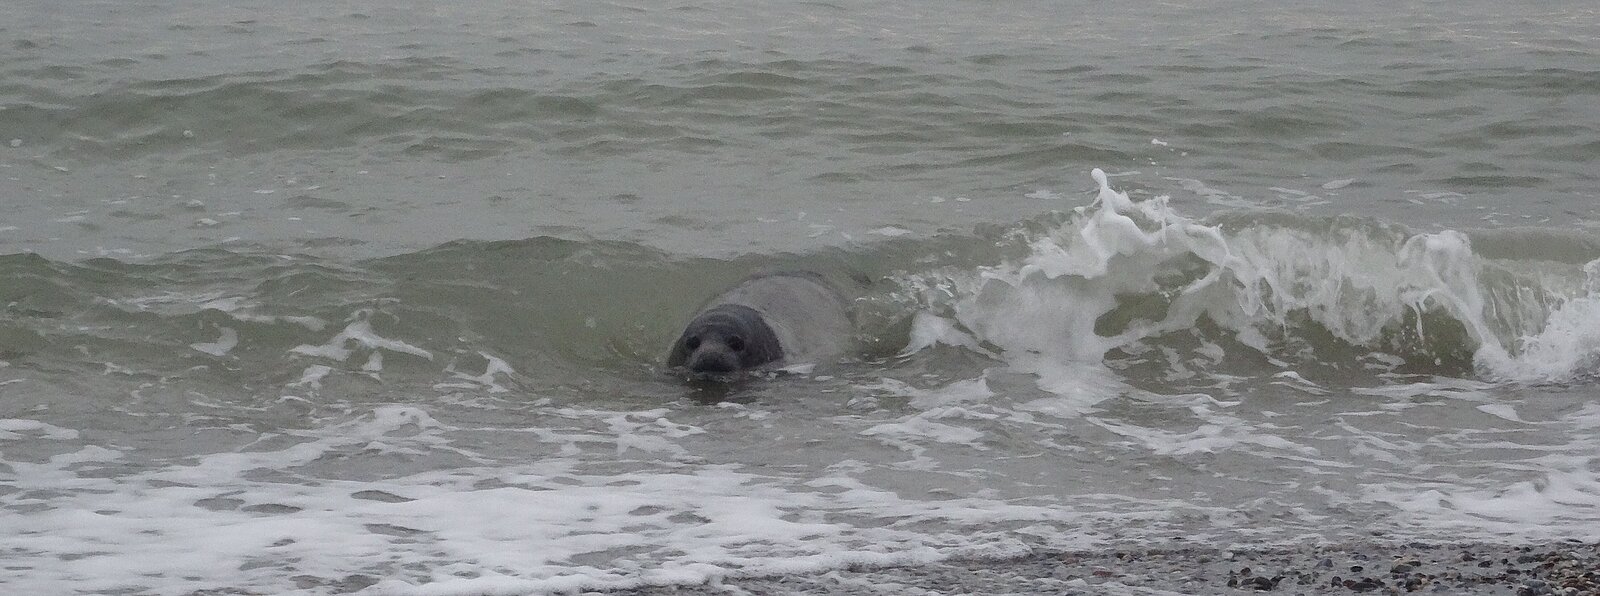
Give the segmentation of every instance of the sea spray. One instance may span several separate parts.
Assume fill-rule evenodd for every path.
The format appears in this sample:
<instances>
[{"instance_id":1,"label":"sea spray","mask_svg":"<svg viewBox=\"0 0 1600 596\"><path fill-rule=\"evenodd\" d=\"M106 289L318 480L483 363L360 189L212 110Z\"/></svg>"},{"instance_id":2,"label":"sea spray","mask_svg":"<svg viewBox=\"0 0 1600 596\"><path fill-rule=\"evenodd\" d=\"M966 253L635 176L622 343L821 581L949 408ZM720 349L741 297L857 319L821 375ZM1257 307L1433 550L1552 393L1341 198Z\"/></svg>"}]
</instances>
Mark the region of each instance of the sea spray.
<instances>
[{"instance_id":1,"label":"sea spray","mask_svg":"<svg viewBox=\"0 0 1600 596\"><path fill-rule=\"evenodd\" d=\"M1469 235L1460 231L1417 232L1401 226L1357 217L1314 218L1269 212L1223 213L1202 222L1183 216L1165 195L1136 202L1110 186L1104 173L1096 168L1097 198L1048 229L1019 231L1025 254L965 271L940 270L915 282L925 302L917 317L919 330L939 328L945 337L973 337L944 343L995 347L1012 369L1039 375L1041 388L1071 388L1114 351L1141 352L1145 343L1170 344L1172 336L1216 327L1227 337L1204 340L1213 349L1220 340L1253 350L1272 361L1330 350L1395 356L1438 373L1474 373L1505 380L1561 380L1588 373L1600 353L1600 330L1600 307L1592 283L1561 283L1577 272L1530 268L1523 262L1486 259L1474 253ZM936 343L921 335L909 352ZM1590 263L1583 271L1592 280L1596 266Z\"/></svg>"},{"instance_id":2,"label":"sea spray","mask_svg":"<svg viewBox=\"0 0 1600 596\"><path fill-rule=\"evenodd\" d=\"M1586 263L1582 268L1586 280L1580 294L1569 299L1556 299L1554 308L1550 310L1541 329L1515 337L1514 343L1504 346L1496 344L1486 345L1476 353L1477 364L1491 377L1502 380L1543 382L1565 382L1587 377L1593 377L1600 362L1600 259Z\"/></svg>"}]
</instances>

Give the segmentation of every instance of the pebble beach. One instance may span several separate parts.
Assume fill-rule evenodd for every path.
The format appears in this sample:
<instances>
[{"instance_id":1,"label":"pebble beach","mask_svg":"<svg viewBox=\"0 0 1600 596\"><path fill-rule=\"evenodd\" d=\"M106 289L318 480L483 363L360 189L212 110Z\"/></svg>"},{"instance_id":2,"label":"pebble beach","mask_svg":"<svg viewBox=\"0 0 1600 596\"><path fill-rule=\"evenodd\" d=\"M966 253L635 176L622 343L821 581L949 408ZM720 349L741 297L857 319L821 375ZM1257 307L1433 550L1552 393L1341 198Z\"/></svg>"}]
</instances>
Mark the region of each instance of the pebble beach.
<instances>
[{"instance_id":1,"label":"pebble beach","mask_svg":"<svg viewBox=\"0 0 1600 596\"><path fill-rule=\"evenodd\" d=\"M1483 544L1341 544L1301 547L1224 549L1205 547L1177 547L1160 549L1080 551L1042 554L1010 560L950 560L930 566L840 570L819 575L731 578L703 585L642 588L621 593L643 595L731 594L1032 594L1189 595L1267 592L1302 595L1368 594L1577 595L1600 594L1600 543L1565 541L1539 545Z\"/></svg>"}]
</instances>

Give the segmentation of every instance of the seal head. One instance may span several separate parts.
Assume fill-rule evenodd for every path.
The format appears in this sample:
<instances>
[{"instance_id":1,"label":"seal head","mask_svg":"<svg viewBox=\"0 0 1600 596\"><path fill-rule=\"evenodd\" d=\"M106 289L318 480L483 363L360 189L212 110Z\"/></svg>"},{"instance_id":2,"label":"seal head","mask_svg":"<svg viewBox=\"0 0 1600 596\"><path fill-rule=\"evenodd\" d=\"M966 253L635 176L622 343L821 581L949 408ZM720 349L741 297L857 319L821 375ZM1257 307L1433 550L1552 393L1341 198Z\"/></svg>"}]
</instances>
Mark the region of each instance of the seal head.
<instances>
[{"instance_id":1,"label":"seal head","mask_svg":"<svg viewBox=\"0 0 1600 596\"><path fill-rule=\"evenodd\" d=\"M690 322L675 344L667 362L668 366L677 367L682 366L697 374L719 375L750 369L781 360L785 354L777 336L758 311L748 306L725 303L707 309Z\"/></svg>"}]
</instances>

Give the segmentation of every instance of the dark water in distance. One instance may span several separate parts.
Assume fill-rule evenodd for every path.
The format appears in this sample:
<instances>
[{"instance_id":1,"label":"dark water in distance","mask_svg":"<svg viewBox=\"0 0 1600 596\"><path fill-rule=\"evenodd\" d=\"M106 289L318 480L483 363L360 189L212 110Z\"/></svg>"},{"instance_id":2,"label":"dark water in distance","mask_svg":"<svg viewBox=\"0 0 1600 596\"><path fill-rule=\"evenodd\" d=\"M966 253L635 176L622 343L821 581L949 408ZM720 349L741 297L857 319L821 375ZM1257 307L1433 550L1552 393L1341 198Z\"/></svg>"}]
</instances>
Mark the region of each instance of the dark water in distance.
<instances>
[{"instance_id":1,"label":"dark water in distance","mask_svg":"<svg viewBox=\"0 0 1600 596\"><path fill-rule=\"evenodd\" d=\"M685 3L19 2L0 24L0 545L0 582L34 593L483 594L702 582L716 577L1189 541L1215 546L1365 540L1529 541L1600 538L1600 408L1593 388L1600 352L1600 12L1588 3L1405 2L1310 5L1228 2L1121 5L936 2ZM855 297L859 350L847 359L708 391L661 369L666 347L701 300L755 270L822 271Z\"/></svg>"},{"instance_id":2,"label":"dark water in distance","mask_svg":"<svg viewBox=\"0 0 1600 596\"><path fill-rule=\"evenodd\" d=\"M7 153L7 248L55 254L152 254L234 240L280 250L372 255L415 250L459 238L514 239L537 235L630 240L689 254L734 254L842 243L888 224L922 232L985 221L1005 224L1061 205L1028 197L1040 189L1073 197L1089 188L1087 167L1127 173L1137 190L1170 195L1193 216L1220 206L1362 213L1415 225L1453 228L1593 221L1598 78L1592 65L1594 9L1579 3L1513 9L1498 3L1361 4L1319 8L1244 2L1111 10L1091 5L938 3L628 5L603 2L484 5L285 3L243 5L28 2L12 10L5 32L4 136L22 143Z\"/></svg>"}]
</instances>

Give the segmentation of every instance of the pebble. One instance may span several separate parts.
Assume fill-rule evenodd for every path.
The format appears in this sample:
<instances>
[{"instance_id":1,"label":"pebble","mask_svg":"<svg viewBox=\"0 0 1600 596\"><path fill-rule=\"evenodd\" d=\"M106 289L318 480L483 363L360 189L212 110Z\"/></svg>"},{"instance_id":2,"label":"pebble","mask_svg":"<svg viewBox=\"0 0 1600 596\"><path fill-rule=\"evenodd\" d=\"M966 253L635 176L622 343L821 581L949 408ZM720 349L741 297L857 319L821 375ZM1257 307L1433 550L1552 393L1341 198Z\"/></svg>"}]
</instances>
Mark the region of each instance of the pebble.
<instances>
[{"instance_id":1,"label":"pebble","mask_svg":"<svg viewBox=\"0 0 1600 596\"><path fill-rule=\"evenodd\" d=\"M1260 591L1269 591L1275 588L1278 582L1262 576L1255 576L1248 579L1241 583L1241 587L1254 589Z\"/></svg>"},{"instance_id":2,"label":"pebble","mask_svg":"<svg viewBox=\"0 0 1600 596\"><path fill-rule=\"evenodd\" d=\"M1565 542L1544 547L1483 544L1416 544L1390 545L1370 543L1252 549L1237 546L1227 549L1192 547L1071 551L994 561L978 560L896 568L842 570L826 574L726 579L718 586L688 586L616 593L659 596L671 594L720 595L730 593L866 594L857 588L864 585L896 585L899 591L930 594L985 593L1101 593L1093 587L1110 582L1157 592L1205 594L1240 594L1262 591L1291 594L1516 594L1520 596L1561 596L1600 595L1600 543ZM1393 561L1388 568L1376 564L1365 561Z\"/></svg>"}]
</instances>

